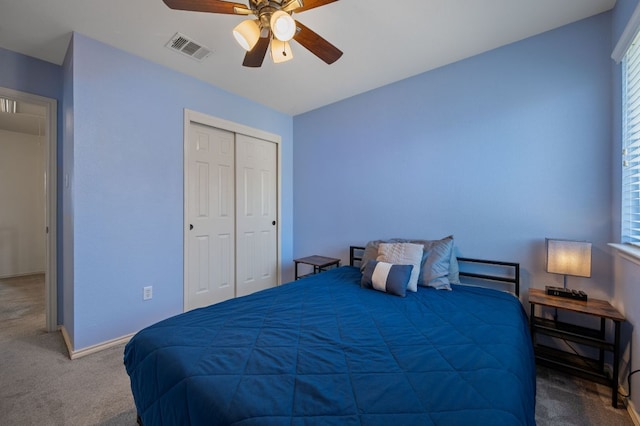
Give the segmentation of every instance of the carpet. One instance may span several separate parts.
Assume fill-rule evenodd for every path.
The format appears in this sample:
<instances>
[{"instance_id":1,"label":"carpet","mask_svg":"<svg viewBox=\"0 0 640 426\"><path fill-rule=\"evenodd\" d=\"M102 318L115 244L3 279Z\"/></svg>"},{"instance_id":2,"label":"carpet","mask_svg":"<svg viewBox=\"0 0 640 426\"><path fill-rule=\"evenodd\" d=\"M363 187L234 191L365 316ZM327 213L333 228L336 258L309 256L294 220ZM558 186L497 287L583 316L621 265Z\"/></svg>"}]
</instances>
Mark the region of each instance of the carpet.
<instances>
[{"instance_id":1,"label":"carpet","mask_svg":"<svg viewBox=\"0 0 640 426\"><path fill-rule=\"evenodd\" d=\"M611 388L583 379L541 366L537 366L536 422L538 426L574 425L579 426L634 426L633 422L625 407L619 402L617 410L611 404Z\"/></svg>"},{"instance_id":2,"label":"carpet","mask_svg":"<svg viewBox=\"0 0 640 426\"><path fill-rule=\"evenodd\" d=\"M0 380L0 425L39 425L82 426L91 425L114 426L136 426L136 414L127 376L123 364L123 344L74 360L70 360L60 332L49 333L45 332L44 297L44 277L40 275L0 280ZM536 421L539 426L573 425L588 426L633 426L632 422L625 408L614 409L610 402L610 388L539 366L537 370L537 390Z\"/></svg>"}]
</instances>

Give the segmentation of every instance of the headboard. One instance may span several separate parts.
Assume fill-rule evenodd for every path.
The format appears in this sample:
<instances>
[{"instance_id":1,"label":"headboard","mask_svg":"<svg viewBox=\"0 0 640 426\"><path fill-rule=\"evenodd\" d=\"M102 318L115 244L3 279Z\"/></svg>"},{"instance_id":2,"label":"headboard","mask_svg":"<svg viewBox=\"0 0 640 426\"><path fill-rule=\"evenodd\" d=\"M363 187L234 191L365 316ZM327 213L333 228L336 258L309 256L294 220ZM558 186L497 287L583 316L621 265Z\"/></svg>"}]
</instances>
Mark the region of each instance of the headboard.
<instances>
[{"instance_id":1,"label":"headboard","mask_svg":"<svg viewBox=\"0 0 640 426\"><path fill-rule=\"evenodd\" d=\"M519 263L500 261L478 259L462 257L457 257L460 268L459 276L469 278L472 283L479 282L489 282L505 284L512 287L514 295L519 296L520 286L520 267ZM350 266L359 266L365 249L365 247L359 246L350 246Z\"/></svg>"}]
</instances>

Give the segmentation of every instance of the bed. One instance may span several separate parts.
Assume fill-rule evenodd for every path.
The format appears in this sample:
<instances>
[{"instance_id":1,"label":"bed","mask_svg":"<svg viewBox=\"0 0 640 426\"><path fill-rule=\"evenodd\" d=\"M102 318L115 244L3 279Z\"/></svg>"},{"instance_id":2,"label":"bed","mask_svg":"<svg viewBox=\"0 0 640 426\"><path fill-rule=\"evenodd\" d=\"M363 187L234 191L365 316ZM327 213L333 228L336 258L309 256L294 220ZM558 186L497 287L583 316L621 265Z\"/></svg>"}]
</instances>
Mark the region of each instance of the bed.
<instances>
[{"instance_id":1,"label":"bed","mask_svg":"<svg viewBox=\"0 0 640 426\"><path fill-rule=\"evenodd\" d=\"M469 273L459 269L462 278L510 285L511 292L469 285L451 284L452 292L423 288L400 297L362 287L363 273L356 265L362 256L353 255L363 248L351 247L351 264L260 292L181 314L141 330L126 345L124 359L140 423L146 425L466 425L535 425L535 365L526 316L518 297L519 267L514 263L457 259L472 266ZM486 266L492 273L477 272Z\"/></svg>"}]
</instances>

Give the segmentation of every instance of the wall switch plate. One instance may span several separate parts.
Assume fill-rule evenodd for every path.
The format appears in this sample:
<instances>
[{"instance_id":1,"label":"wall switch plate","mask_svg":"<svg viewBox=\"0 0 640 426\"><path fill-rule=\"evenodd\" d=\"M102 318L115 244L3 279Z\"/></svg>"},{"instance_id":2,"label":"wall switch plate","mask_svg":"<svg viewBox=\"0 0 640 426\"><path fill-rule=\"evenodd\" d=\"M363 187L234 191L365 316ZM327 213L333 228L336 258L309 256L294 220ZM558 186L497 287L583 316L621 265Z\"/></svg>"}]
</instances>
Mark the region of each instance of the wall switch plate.
<instances>
[{"instance_id":1,"label":"wall switch plate","mask_svg":"<svg viewBox=\"0 0 640 426\"><path fill-rule=\"evenodd\" d=\"M152 286L147 286L143 288L143 300L148 300L152 298Z\"/></svg>"}]
</instances>

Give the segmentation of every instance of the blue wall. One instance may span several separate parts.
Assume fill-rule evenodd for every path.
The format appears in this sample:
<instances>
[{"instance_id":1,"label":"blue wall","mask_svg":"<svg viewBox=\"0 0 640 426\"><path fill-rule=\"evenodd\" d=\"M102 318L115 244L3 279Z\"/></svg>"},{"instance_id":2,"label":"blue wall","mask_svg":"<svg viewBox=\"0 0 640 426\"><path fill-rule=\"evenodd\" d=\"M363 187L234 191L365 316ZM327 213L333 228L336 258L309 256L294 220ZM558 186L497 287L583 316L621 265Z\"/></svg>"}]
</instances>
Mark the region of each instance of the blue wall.
<instances>
[{"instance_id":1,"label":"blue wall","mask_svg":"<svg viewBox=\"0 0 640 426\"><path fill-rule=\"evenodd\" d=\"M627 392L626 374L631 370L640 368L640 334L637 328L640 323L640 288L638 284L640 280L640 260L619 256L617 253L614 257L613 281L614 285L613 303L626 317L626 322L622 328L622 336L624 351L621 364L623 385ZM622 133L621 100L622 85L621 72L621 66L612 62L612 141L612 153L613 180L612 193L612 220L614 236L613 242L620 242L621 226L621 200L620 192L622 171L621 166ZM634 10L639 4L638 0L618 0L612 14L612 52ZM631 387L633 390L631 400L636 413L640 408L640 375L636 374L632 379Z\"/></svg>"},{"instance_id":2,"label":"blue wall","mask_svg":"<svg viewBox=\"0 0 640 426\"><path fill-rule=\"evenodd\" d=\"M459 255L516 261L523 267L524 296L527 288L561 283L562 277L544 272L544 237L553 237L590 240L594 243L593 279L569 278L569 285L585 289L590 295L606 297L612 293L611 255L606 244L611 241L611 149L609 144L611 124L611 15L606 13L392 84L294 118L294 236L294 256L317 253L347 258L347 246L378 238L399 237L434 239L454 234Z\"/></svg>"},{"instance_id":3,"label":"blue wall","mask_svg":"<svg viewBox=\"0 0 640 426\"><path fill-rule=\"evenodd\" d=\"M65 326L73 320L73 345L76 350L128 334L183 310L183 109L187 108L280 135L282 139L282 262L292 264L292 118L194 79L75 33L69 69L72 75L73 120L72 167L64 169L71 179L73 241L73 277L73 318L64 318ZM153 300L143 301L143 286L153 285Z\"/></svg>"},{"instance_id":4,"label":"blue wall","mask_svg":"<svg viewBox=\"0 0 640 426\"><path fill-rule=\"evenodd\" d=\"M24 92L55 99L59 102L61 101L62 85L62 68L57 65L0 48L0 86Z\"/></svg>"}]
</instances>

